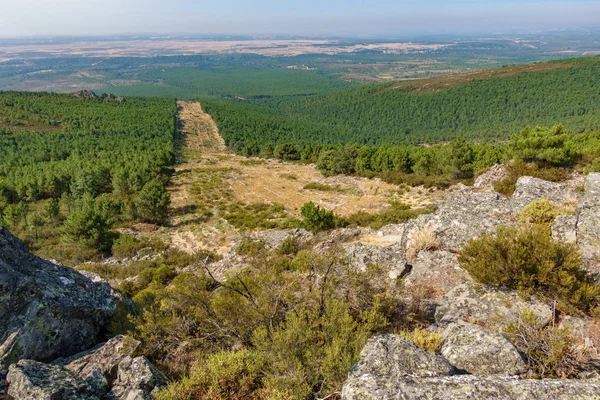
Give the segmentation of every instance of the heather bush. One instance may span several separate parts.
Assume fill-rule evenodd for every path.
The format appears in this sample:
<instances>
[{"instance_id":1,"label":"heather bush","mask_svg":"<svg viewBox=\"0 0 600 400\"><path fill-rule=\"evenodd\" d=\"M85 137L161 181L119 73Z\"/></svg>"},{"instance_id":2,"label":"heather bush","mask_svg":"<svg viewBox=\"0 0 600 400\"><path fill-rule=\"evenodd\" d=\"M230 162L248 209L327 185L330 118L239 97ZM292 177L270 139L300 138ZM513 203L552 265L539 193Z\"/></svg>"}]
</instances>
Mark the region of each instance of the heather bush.
<instances>
[{"instance_id":1,"label":"heather bush","mask_svg":"<svg viewBox=\"0 0 600 400\"><path fill-rule=\"evenodd\" d=\"M528 227L510 227L502 226L494 233L484 233L478 238L470 240L464 248L459 258L460 265L478 282L490 285L515 289L525 293L539 296L543 298L557 301L560 307L566 310L578 310L589 312L600 298L600 288L590 274L581 268L581 260L580 251L575 244L558 242L552 239L546 229L533 225Z\"/></svg>"}]
</instances>

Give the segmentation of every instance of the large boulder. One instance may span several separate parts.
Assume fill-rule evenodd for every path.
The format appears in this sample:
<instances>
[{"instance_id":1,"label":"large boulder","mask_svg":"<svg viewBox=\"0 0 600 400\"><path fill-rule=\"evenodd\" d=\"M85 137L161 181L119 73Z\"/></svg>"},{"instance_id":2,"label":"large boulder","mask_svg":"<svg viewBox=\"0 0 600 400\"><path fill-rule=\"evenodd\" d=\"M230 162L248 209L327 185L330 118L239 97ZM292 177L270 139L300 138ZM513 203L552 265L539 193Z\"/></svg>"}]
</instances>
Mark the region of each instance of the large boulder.
<instances>
[{"instance_id":1,"label":"large boulder","mask_svg":"<svg viewBox=\"0 0 600 400\"><path fill-rule=\"evenodd\" d=\"M71 268L60 266L30 254L23 243L12 235L4 228L0 227L0 369L16 362L21 359L31 359L41 361L50 361L62 356L69 356L89 348L106 339L111 330L111 320L119 309L119 297L107 283L96 283Z\"/></svg>"},{"instance_id":2,"label":"large boulder","mask_svg":"<svg viewBox=\"0 0 600 400\"><path fill-rule=\"evenodd\" d=\"M388 386L379 386L368 388L364 385L370 383L363 381L360 377L351 375L343 387L342 400L476 400L526 400L533 399L556 400L600 400L600 385L578 380L522 380L512 377L504 376L482 377L469 375L414 379L404 379L400 378L389 382Z\"/></svg>"},{"instance_id":3,"label":"large boulder","mask_svg":"<svg viewBox=\"0 0 600 400\"><path fill-rule=\"evenodd\" d=\"M90 386L82 379L68 370L56 365L50 365L31 360L21 360L17 363L10 366L7 380L9 384L8 395L15 399L22 400L99 400L94 389Z\"/></svg>"},{"instance_id":4,"label":"large boulder","mask_svg":"<svg viewBox=\"0 0 600 400\"><path fill-rule=\"evenodd\" d=\"M505 375L517 375L527 371L527 365L514 345L505 336L485 329L477 325L461 321L448 324L444 329L440 331L443 340L440 352L453 366L470 374L483 376L500 374Z\"/></svg>"},{"instance_id":5,"label":"large boulder","mask_svg":"<svg viewBox=\"0 0 600 400\"><path fill-rule=\"evenodd\" d=\"M344 389L347 394L351 392L353 394L347 399L372 398L381 398L386 392L386 388L400 377L404 378L409 377L418 378L442 376L447 376L452 373L453 367L443 357L426 351L415 346L413 342L396 335L380 335L372 338L368 341L361 353L361 358L350 373L350 385L345 385Z\"/></svg>"},{"instance_id":6,"label":"large boulder","mask_svg":"<svg viewBox=\"0 0 600 400\"><path fill-rule=\"evenodd\" d=\"M581 248L583 253L584 263L587 269L593 272L600 272L600 173L591 173L586 177L585 184L585 190L583 198L579 204L577 210L577 243Z\"/></svg>"},{"instance_id":7,"label":"large boulder","mask_svg":"<svg viewBox=\"0 0 600 400\"><path fill-rule=\"evenodd\" d=\"M362 351L360 360L350 373L342 389L342 400L435 400L439 399L450 400L504 400L523 399L568 400L600 399L600 385L590 380L525 380L504 375L485 376L463 375L452 375L456 372L444 358L417 348L411 342L393 335L383 335L372 338Z\"/></svg>"},{"instance_id":8,"label":"large boulder","mask_svg":"<svg viewBox=\"0 0 600 400\"><path fill-rule=\"evenodd\" d=\"M64 366L65 368L83 379L99 393L107 393L117 379L118 371L120 363L126 358L134 355L140 346L140 342L130 337L120 335L113 338L107 342L93 349L73 356L69 358L55 360L53 364Z\"/></svg>"},{"instance_id":9,"label":"large boulder","mask_svg":"<svg viewBox=\"0 0 600 400\"><path fill-rule=\"evenodd\" d=\"M436 321L456 322L461 320L484 325L490 327L499 327L512 317L516 317L526 310L532 311L541 322L546 323L551 321L553 317L552 306L534 299L525 300L514 290L490 287L473 283L466 283L454 288L439 299L435 313Z\"/></svg>"}]
</instances>

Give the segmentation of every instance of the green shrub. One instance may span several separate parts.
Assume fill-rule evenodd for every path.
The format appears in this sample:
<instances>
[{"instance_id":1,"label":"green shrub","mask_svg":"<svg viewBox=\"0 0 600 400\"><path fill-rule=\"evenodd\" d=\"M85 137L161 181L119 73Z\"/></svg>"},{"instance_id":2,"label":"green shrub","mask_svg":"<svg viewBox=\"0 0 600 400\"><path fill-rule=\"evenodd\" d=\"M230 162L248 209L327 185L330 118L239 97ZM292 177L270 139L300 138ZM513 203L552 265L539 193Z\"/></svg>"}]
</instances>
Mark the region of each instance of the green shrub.
<instances>
[{"instance_id":1,"label":"green shrub","mask_svg":"<svg viewBox=\"0 0 600 400\"><path fill-rule=\"evenodd\" d=\"M527 162L535 162L558 165L573 162L578 155L567 144L569 138L572 134L568 133L562 125L557 125L551 128L536 127L536 128L527 127L518 134L511 137L510 146L513 155L515 159Z\"/></svg>"},{"instance_id":2,"label":"green shrub","mask_svg":"<svg viewBox=\"0 0 600 400\"><path fill-rule=\"evenodd\" d=\"M216 353L205 360L200 361L193 369L190 375L179 382L172 384L165 390L158 394L157 400L185 400L194 399L217 400L259 400L264 398L261 393L263 370L265 363L258 352L245 349L237 351Z\"/></svg>"},{"instance_id":3,"label":"green shrub","mask_svg":"<svg viewBox=\"0 0 600 400\"><path fill-rule=\"evenodd\" d=\"M384 283L385 270L370 268L366 273L347 268L345 259L333 249L324 255L301 250L293 260L274 249L268 252L262 250L248 260L248 268L218 282L208 277L190 273L181 273L166 285L160 287L152 283L133 298L140 311L136 324L136 333L146 353L172 376L188 375L159 395L159 399L295 399L320 398L340 390L349 369L355 364L366 341L373 333L385 329L395 315L405 309L393 286ZM194 358L197 366L191 368Z\"/></svg>"},{"instance_id":4,"label":"green shrub","mask_svg":"<svg viewBox=\"0 0 600 400\"><path fill-rule=\"evenodd\" d=\"M442 343L442 337L436 333L427 331L421 328L416 328L411 332L405 331L401 331L400 334L403 337L412 341L416 346L426 350L430 352L435 353L439 351L441 347Z\"/></svg>"},{"instance_id":5,"label":"green shrub","mask_svg":"<svg viewBox=\"0 0 600 400\"><path fill-rule=\"evenodd\" d=\"M244 204L240 203L233 203L221 208L223 218L225 218L229 224L239 229L251 230L252 229L286 229L298 227L298 221L289 214L282 205L276 204L273 205L261 203Z\"/></svg>"},{"instance_id":6,"label":"green shrub","mask_svg":"<svg viewBox=\"0 0 600 400\"><path fill-rule=\"evenodd\" d=\"M527 205L520 213L520 222L523 224L532 224L538 226L550 235L552 226L555 219L561 212L561 210L545 199L540 200L536 200Z\"/></svg>"},{"instance_id":7,"label":"green shrub","mask_svg":"<svg viewBox=\"0 0 600 400\"><path fill-rule=\"evenodd\" d=\"M563 168L554 167L536 163L528 163L519 160L506 164L505 168L508 175L503 179L494 185L494 190L509 197L513 194L517 180L523 176L531 176L537 178L554 182L559 182L569 178L569 172L567 169Z\"/></svg>"},{"instance_id":8,"label":"green shrub","mask_svg":"<svg viewBox=\"0 0 600 400\"><path fill-rule=\"evenodd\" d=\"M289 236L278 246L277 250L279 254L284 255L294 255L298 252L299 248L299 244L297 238L293 236Z\"/></svg>"},{"instance_id":9,"label":"green shrub","mask_svg":"<svg viewBox=\"0 0 600 400\"><path fill-rule=\"evenodd\" d=\"M265 249L265 243L261 241L256 240L244 239L236 246L235 251L238 255L245 256L256 256L260 253Z\"/></svg>"},{"instance_id":10,"label":"green shrub","mask_svg":"<svg viewBox=\"0 0 600 400\"><path fill-rule=\"evenodd\" d=\"M301 214L303 218L302 224L304 228L314 233L327 230L333 229L335 225L333 212L317 206L311 201L303 205L301 209Z\"/></svg>"},{"instance_id":11,"label":"green shrub","mask_svg":"<svg viewBox=\"0 0 600 400\"><path fill-rule=\"evenodd\" d=\"M112 253L114 257L121 258L129 258L133 257L137 254L139 250L147 246L147 244L138 240L134 236L126 234L122 234L115 240L112 246Z\"/></svg>"},{"instance_id":12,"label":"green shrub","mask_svg":"<svg viewBox=\"0 0 600 400\"><path fill-rule=\"evenodd\" d=\"M557 301L561 307L567 310L576 309L589 312L600 298L600 288L589 274L581 268L581 258L579 250L575 244L565 243L554 241L548 234L546 230L534 225L530 227L515 228L502 226L494 234L484 233L479 238L470 240L464 248L459 258L460 265L477 281L485 284L516 289L526 293Z\"/></svg>"},{"instance_id":13,"label":"green shrub","mask_svg":"<svg viewBox=\"0 0 600 400\"><path fill-rule=\"evenodd\" d=\"M537 378L570 378L575 376L579 370L580 363L575 352L575 340L568 329L562 328L557 328L539 321L533 312L525 310L517 319L508 323L503 332L515 345L521 353L525 355L529 366Z\"/></svg>"}]
</instances>

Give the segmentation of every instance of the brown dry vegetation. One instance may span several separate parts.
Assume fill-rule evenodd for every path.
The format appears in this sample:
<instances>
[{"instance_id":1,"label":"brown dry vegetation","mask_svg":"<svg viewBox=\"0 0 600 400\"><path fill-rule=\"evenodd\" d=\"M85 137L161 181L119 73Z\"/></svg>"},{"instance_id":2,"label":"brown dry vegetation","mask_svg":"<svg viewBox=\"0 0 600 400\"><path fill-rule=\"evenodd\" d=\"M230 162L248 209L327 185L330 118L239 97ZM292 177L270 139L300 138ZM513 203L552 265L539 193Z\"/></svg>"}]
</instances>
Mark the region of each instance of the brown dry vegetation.
<instances>
[{"instance_id":1,"label":"brown dry vegetation","mask_svg":"<svg viewBox=\"0 0 600 400\"><path fill-rule=\"evenodd\" d=\"M379 213L389 207L389 201L394 200L417 206L431 204L432 198L438 195L417 188L411 189L388 184L379 180L342 176L325 178L311 165L242 157L228 152L213 120L205 113L198 102L179 102L179 116L182 135L182 159L176 170L169 187L171 198L171 227L168 232L174 246L187 252L192 252L201 248L219 252L227 251L237 236L237 230L217 215L210 215L209 210L234 204L256 203L273 205L280 204L290 216L299 217L302 205L309 201L345 216L361 211ZM309 182L328 186L335 190L322 190L304 189Z\"/></svg>"},{"instance_id":2,"label":"brown dry vegetation","mask_svg":"<svg viewBox=\"0 0 600 400\"><path fill-rule=\"evenodd\" d=\"M567 62L555 62L549 63L528 64L481 71L440 76L422 79L409 80L398 83L385 88L380 92L396 89L406 89L414 93L428 93L441 91L466 83L476 80L510 77L529 72L540 72L572 67L574 64Z\"/></svg>"}]
</instances>

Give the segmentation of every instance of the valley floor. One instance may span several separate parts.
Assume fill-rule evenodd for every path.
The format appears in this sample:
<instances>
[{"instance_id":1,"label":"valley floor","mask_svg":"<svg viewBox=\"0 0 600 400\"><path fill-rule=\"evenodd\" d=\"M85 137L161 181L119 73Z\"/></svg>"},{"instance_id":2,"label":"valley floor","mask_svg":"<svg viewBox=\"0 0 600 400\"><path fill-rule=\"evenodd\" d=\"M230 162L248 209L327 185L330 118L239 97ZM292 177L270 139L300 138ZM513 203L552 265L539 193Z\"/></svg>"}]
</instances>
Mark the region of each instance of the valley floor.
<instances>
[{"instance_id":1,"label":"valley floor","mask_svg":"<svg viewBox=\"0 0 600 400\"><path fill-rule=\"evenodd\" d=\"M243 157L228 152L215 123L198 102L179 102L179 124L182 137L180 145L181 158L169 186L171 198L170 223L167 234L173 246L190 253L204 248L221 253L228 252L238 232L217 214L216 208L228 207L234 204L255 204L282 205L289 216L298 217L303 204L310 201L340 215L348 215L360 211L379 213L387 208L391 200L401 201L415 207L429 204L441 194L421 188L401 188L378 180L344 176L324 178L313 165ZM314 184L312 189L304 188L308 184Z\"/></svg>"}]
</instances>

